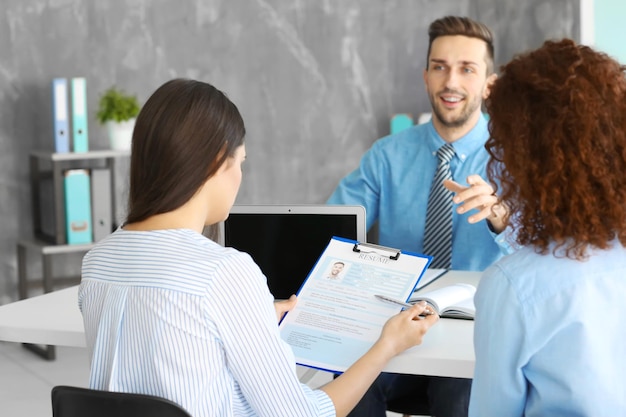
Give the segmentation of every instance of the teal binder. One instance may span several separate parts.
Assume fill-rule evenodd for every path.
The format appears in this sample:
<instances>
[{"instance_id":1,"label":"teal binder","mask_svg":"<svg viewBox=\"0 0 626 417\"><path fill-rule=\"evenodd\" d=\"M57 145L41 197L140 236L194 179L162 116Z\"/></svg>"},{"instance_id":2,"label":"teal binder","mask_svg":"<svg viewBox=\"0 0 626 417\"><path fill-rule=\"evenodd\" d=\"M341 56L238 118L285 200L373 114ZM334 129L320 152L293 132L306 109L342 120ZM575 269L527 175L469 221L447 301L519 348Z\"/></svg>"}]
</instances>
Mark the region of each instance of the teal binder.
<instances>
[{"instance_id":1,"label":"teal binder","mask_svg":"<svg viewBox=\"0 0 626 417\"><path fill-rule=\"evenodd\" d=\"M71 169L64 172L64 185L66 224L67 244L84 244L92 242L91 207L90 178L88 170L84 169Z\"/></svg>"},{"instance_id":2,"label":"teal binder","mask_svg":"<svg viewBox=\"0 0 626 417\"><path fill-rule=\"evenodd\" d=\"M396 114L391 118L390 127L390 133L393 134L413 126L414 122L412 117L407 114Z\"/></svg>"},{"instance_id":3,"label":"teal binder","mask_svg":"<svg viewBox=\"0 0 626 417\"><path fill-rule=\"evenodd\" d=\"M72 78L71 82L72 112L72 148L73 152L87 152L88 150L87 106L86 93L86 82L85 78Z\"/></svg>"}]
</instances>

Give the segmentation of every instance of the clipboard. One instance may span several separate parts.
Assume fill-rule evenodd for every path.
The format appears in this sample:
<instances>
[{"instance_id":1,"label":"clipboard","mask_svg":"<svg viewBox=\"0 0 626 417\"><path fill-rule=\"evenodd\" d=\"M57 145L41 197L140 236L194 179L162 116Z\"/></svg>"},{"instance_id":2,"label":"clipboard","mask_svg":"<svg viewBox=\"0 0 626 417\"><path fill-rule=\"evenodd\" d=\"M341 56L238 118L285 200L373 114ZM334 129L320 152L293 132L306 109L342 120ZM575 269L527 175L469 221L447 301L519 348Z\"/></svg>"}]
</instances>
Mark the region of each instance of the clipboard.
<instances>
[{"instance_id":1,"label":"clipboard","mask_svg":"<svg viewBox=\"0 0 626 417\"><path fill-rule=\"evenodd\" d=\"M280 336L291 346L298 364L320 370L336 373L343 372L368 350L378 338L383 326L390 317L398 313L403 307L384 302L376 298L377 294L404 301L410 298L431 261L432 257L398 249L361 242L334 236L311 270L298 292L298 304L284 316L279 325Z\"/></svg>"},{"instance_id":2,"label":"clipboard","mask_svg":"<svg viewBox=\"0 0 626 417\"><path fill-rule=\"evenodd\" d=\"M401 250L396 249L372 244L365 243L355 242L353 248L353 252L362 253L376 253L382 256L387 256L393 260L397 260L401 254Z\"/></svg>"}]
</instances>

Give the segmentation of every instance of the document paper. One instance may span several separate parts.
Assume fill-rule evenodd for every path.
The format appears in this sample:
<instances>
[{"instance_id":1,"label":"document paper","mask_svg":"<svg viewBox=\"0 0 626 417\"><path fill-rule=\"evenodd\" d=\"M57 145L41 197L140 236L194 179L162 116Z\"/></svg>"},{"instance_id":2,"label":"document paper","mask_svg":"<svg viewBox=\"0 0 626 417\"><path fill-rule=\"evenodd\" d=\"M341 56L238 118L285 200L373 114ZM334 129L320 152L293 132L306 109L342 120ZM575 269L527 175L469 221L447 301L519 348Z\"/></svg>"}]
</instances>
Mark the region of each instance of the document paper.
<instances>
[{"instance_id":1,"label":"document paper","mask_svg":"<svg viewBox=\"0 0 626 417\"><path fill-rule=\"evenodd\" d=\"M365 244L359 245L356 241L333 237L325 250L298 292L298 304L286 315L280 324L281 337L292 347L297 364L337 373L344 371L369 349L379 337L382 328L388 319L400 311L401 307L377 299L374 295L379 294L404 301L409 299L431 259L429 256L403 252L394 260L390 255L396 250Z\"/></svg>"}]
</instances>

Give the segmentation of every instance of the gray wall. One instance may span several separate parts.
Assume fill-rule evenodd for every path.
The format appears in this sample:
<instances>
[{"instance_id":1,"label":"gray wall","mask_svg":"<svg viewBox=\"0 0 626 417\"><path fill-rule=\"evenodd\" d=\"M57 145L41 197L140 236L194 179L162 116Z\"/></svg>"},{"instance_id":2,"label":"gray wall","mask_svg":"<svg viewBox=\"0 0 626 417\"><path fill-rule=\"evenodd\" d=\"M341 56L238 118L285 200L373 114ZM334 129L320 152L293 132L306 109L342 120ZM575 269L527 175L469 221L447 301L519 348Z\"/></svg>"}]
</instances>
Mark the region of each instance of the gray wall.
<instances>
[{"instance_id":1,"label":"gray wall","mask_svg":"<svg viewBox=\"0 0 626 417\"><path fill-rule=\"evenodd\" d=\"M244 180L237 203L323 203L340 178L356 166L362 153L379 137L387 133L390 115L400 112L416 114L430 110L421 80L426 50L426 32L429 21L447 14L469 15L490 25L496 34L497 61L502 64L519 51L539 46L545 38L580 37L579 0L307 0L113 0L109 1L67 0L3 0L0 12L0 299L0 304L16 299L15 240L32 234L27 160L31 149L52 150L50 82L53 77L86 76L88 84L89 130L91 149L105 149L108 145L103 128L96 123L94 113L100 92L114 84L138 95L142 103L157 86L172 77L189 77L211 82L227 93L239 107L247 124L247 155ZM77 256L54 267L62 270L81 261ZM127 166L118 175L125 177Z\"/></svg>"}]
</instances>

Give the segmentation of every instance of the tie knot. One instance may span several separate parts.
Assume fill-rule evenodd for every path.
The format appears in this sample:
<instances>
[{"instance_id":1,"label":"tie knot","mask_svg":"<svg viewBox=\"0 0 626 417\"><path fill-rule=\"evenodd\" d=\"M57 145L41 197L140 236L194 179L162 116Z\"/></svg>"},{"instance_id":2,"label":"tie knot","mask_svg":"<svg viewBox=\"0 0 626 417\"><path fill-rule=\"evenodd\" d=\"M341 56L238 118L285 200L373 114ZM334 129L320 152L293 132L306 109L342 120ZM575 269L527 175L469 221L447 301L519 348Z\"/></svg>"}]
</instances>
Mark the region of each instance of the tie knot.
<instances>
[{"instance_id":1,"label":"tie knot","mask_svg":"<svg viewBox=\"0 0 626 417\"><path fill-rule=\"evenodd\" d=\"M452 145L448 143L439 148L437 152L437 156L440 162L443 163L449 163L452 158L455 154L455 153L454 149Z\"/></svg>"}]
</instances>

